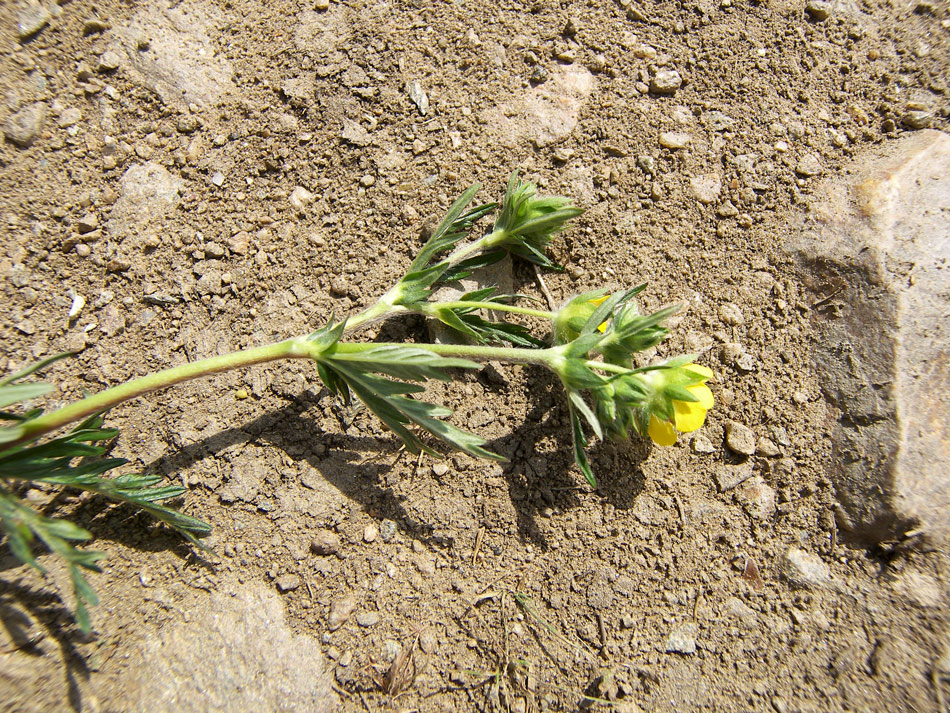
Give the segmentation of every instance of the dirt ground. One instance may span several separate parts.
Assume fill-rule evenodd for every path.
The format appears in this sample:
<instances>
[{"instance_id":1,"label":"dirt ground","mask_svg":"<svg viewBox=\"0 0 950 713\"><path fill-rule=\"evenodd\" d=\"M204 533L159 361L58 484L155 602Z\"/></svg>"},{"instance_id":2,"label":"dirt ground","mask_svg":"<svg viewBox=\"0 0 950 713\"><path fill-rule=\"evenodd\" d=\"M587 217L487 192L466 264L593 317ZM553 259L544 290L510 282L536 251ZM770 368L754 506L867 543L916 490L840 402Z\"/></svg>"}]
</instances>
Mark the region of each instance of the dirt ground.
<instances>
[{"instance_id":1,"label":"dirt ground","mask_svg":"<svg viewBox=\"0 0 950 713\"><path fill-rule=\"evenodd\" d=\"M114 453L189 487L182 508L214 525L213 554L198 555L142 517L93 499L58 498L49 507L76 515L108 555L103 574L90 577L103 602L93 610L94 635L83 637L70 622L68 584L54 560L47 580L0 554L0 606L34 637L25 649L0 638L0 710L160 711L142 654L164 630L201 624L219 593L263 583L282 600L291 632L319 641L342 710L574 710L606 701L625 711L927 711L950 710L950 687L938 676L950 653L949 566L943 552L870 550L845 543L835 528L833 484L826 479L828 415L812 370L808 296L784 245L823 182L908 130L947 127L950 13L942 1L758 2L571 3L194 0L160 3L74 0L57 5L35 35L18 37L22 5L0 4L0 123L41 101L45 117L32 138L0 144L0 372L63 349L83 349L51 370L63 401L165 366L305 332L372 302L402 274L421 242L420 234L471 182L483 183L482 199L497 199L514 169L548 192L570 196L587 212L552 245L566 272L544 276L554 297L650 281L645 306L685 303L659 356L693 350L716 372L716 406L701 434L665 449L634 442L593 448L599 488L591 489L573 465L566 409L555 380L535 368L493 365L428 393L455 410L455 424L483 435L511 462L498 466L451 453L443 460L407 458L387 430L365 412L349 412L323 390L314 369L278 363L194 383L114 410L108 421L123 431ZM751 428L759 444L747 459L724 447L724 427L730 420ZM425 325L411 318L381 328L393 340L424 337ZM514 265L515 289L541 297L533 270ZM155 69L178 50L182 70L161 76ZM717 484L751 467L752 478L723 492ZM66 318L76 293L87 300L78 319ZM800 551L805 574L782 576ZM314 553L315 537L332 553Z\"/></svg>"}]
</instances>

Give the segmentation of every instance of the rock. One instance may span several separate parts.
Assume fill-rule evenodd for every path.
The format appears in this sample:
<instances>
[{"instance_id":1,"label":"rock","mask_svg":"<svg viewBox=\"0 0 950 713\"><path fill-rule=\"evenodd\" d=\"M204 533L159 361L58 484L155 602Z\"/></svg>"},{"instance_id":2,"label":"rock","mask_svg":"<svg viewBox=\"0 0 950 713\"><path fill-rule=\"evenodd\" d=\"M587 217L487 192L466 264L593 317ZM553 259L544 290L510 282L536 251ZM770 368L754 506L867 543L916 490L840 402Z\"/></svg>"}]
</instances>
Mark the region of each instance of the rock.
<instances>
[{"instance_id":1,"label":"rock","mask_svg":"<svg viewBox=\"0 0 950 713\"><path fill-rule=\"evenodd\" d=\"M45 121L47 110L46 104L42 102L35 102L13 114L6 121L3 129L5 138L21 148L26 148L31 145L42 130Z\"/></svg>"},{"instance_id":2,"label":"rock","mask_svg":"<svg viewBox=\"0 0 950 713\"><path fill-rule=\"evenodd\" d=\"M310 548L313 553L319 555L331 555L335 554L339 551L341 543L340 537L334 532L327 530L319 530L310 542Z\"/></svg>"},{"instance_id":3,"label":"rock","mask_svg":"<svg viewBox=\"0 0 950 713\"><path fill-rule=\"evenodd\" d=\"M830 178L818 193L826 197L794 231L798 238L792 248L807 274L806 283L815 285L810 314L818 333L814 358L824 396L835 420L831 433L833 454L826 462L851 535L870 544L888 540L920 526L936 543L950 544L950 420L944 417L950 409L950 278L946 266L950 260L950 199L950 136L925 129L888 144L892 151L868 159L841 175L855 177L845 182Z\"/></svg>"},{"instance_id":4,"label":"rock","mask_svg":"<svg viewBox=\"0 0 950 713\"><path fill-rule=\"evenodd\" d=\"M665 649L666 653L677 653L687 655L692 654L696 652L696 638L699 632L698 624L692 622L686 622L672 630L668 636Z\"/></svg>"},{"instance_id":5,"label":"rock","mask_svg":"<svg viewBox=\"0 0 950 713\"><path fill-rule=\"evenodd\" d=\"M290 194L289 201L293 208L299 212L304 212L306 208L314 199L314 194L305 188L297 185Z\"/></svg>"},{"instance_id":6,"label":"rock","mask_svg":"<svg viewBox=\"0 0 950 713\"><path fill-rule=\"evenodd\" d=\"M663 95L672 95L682 86L683 82L681 75L676 70L661 70L652 77L649 87L650 92Z\"/></svg>"},{"instance_id":7,"label":"rock","mask_svg":"<svg viewBox=\"0 0 950 713\"><path fill-rule=\"evenodd\" d=\"M745 509L750 516L758 520L764 521L769 519L774 515L776 507L776 494L774 489L766 483L761 476L754 476L739 486L737 493Z\"/></svg>"},{"instance_id":8,"label":"rock","mask_svg":"<svg viewBox=\"0 0 950 713\"><path fill-rule=\"evenodd\" d=\"M121 60L119 56L115 51L108 50L101 55L96 67L96 71L100 73L106 73L115 71L120 66Z\"/></svg>"},{"instance_id":9,"label":"rock","mask_svg":"<svg viewBox=\"0 0 950 713\"><path fill-rule=\"evenodd\" d=\"M939 581L927 574L913 570L902 572L895 577L892 583L893 588L905 599L917 607L925 609L937 609L943 604L944 595Z\"/></svg>"},{"instance_id":10,"label":"rock","mask_svg":"<svg viewBox=\"0 0 950 713\"><path fill-rule=\"evenodd\" d=\"M96 230L99 226L99 221L97 215L90 212L83 215L76 224L80 234L86 234Z\"/></svg>"},{"instance_id":11,"label":"rock","mask_svg":"<svg viewBox=\"0 0 950 713\"><path fill-rule=\"evenodd\" d=\"M357 624L362 627L367 628L375 626L380 622L380 616L378 612L371 612L360 612L356 617Z\"/></svg>"},{"instance_id":12,"label":"rock","mask_svg":"<svg viewBox=\"0 0 950 713\"><path fill-rule=\"evenodd\" d=\"M690 143L691 139L690 134L681 132L665 132L660 134L659 142L661 146L675 150L684 148Z\"/></svg>"},{"instance_id":13,"label":"rock","mask_svg":"<svg viewBox=\"0 0 950 713\"><path fill-rule=\"evenodd\" d=\"M116 304L110 302L102 311L99 316L99 327L101 332L107 337L112 337L124 331L126 324L125 316L120 311Z\"/></svg>"},{"instance_id":14,"label":"rock","mask_svg":"<svg viewBox=\"0 0 950 713\"><path fill-rule=\"evenodd\" d=\"M306 635L295 635L287 624L283 606L277 594L263 585L244 585L235 591L209 594L205 606L187 608L190 616L186 621L176 618L164 623L155 632L143 633L141 650L127 653L129 666L124 672L132 698L126 708L137 713L174 710L178 713L227 713L246 710L278 710L288 713L327 713L338 710L339 701L331 687L318 640ZM252 680L255 685L240 685Z\"/></svg>"},{"instance_id":15,"label":"rock","mask_svg":"<svg viewBox=\"0 0 950 713\"><path fill-rule=\"evenodd\" d=\"M369 543L374 542L377 538L379 534L379 531L375 524L371 524L364 527L363 538L364 542Z\"/></svg>"},{"instance_id":16,"label":"rock","mask_svg":"<svg viewBox=\"0 0 950 713\"><path fill-rule=\"evenodd\" d=\"M166 3L145 3L129 21L116 26L113 30L122 45L111 48L116 53L121 51L128 56L123 65L129 76L160 96L164 103L184 108L191 104L202 106L213 106L225 95L233 91L233 70L224 53L220 51L211 38L219 28L227 23L223 14L210 3L184 3L171 6Z\"/></svg>"},{"instance_id":17,"label":"rock","mask_svg":"<svg viewBox=\"0 0 950 713\"><path fill-rule=\"evenodd\" d=\"M57 123L60 128L67 128L76 124L82 119L82 113L80 109L76 107L69 107L61 112L59 117Z\"/></svg>"},{"instance_id":18,"label":"rock","mask_svg":"<svg viewBox=\"0 0 950 713\"><path fill-rule=\"evenodd\" d=\"M934 115L930 112L921 110L914 110L904 114L901 120L902 125L910 129L917 130L930 127L934 119Z\"/></svg>"},{"instance_id":19,"label":"rock","mask_svg":"<svg viewBox=\"0 0 950 713\"><path fill-rule=\"evenodd\" d=\"M282 592L286 592L295 590L303 584L302 578L296 574L290 573L279 576L276 581L277 588Z\"/></svg>"},{"instance_id":20,"label":"rock","mask_svg":"<svg viewBox=\"0 0 950 713\"><path fill-rule=\"evenodd\" d=\"M825 0L809 0L805 6L805 11L811 19L821 22L822 21L827 20L831 13L831 3Z\"/></svg>"},{"instance_id":21,"label":"rock","mask_svg":"<svg viewBox=\"0 0 950 713\"><path fill-rule=\"evenodd\" d=\"M713 110L702 113L701 122L710 130L718 132L724 131L732 127L734 120L729 116L718 110Z\"/></svg>"},{"instance_id":22,"label":"rock","mask_svg":"<svg viewBox=\"0 0 950 713\"><path fill-rule=\"evenodd\" d=\"M707 436L700 434L696 434L691 441L691 445L695 453L706 453L706 454L715 452L715 447Z\"/></svg>"},{"instance_id":23,"label":"rock","mask_svg":"<svg viewBox=\"0 0 950 713\"><path fill-rule=\"evenodd\" d=\"M505 146L515 146L520 139L528 139L537 149L559 143L568 137L577 126L582 108L594 88L595 80L589 70L579 64L560 65L551 70L548 79L543 84L529 88L522 96L496 107L489 108L481 114L481 118Z\"/></svg>"},{"instance_id":24,"label":"rock","mask_svg":"<svg viewBox=\"0 0 950 713\"><path fill-rule=\"evenodd\" d=\"M347 595L332 602L328 616L328 628L331 632L337 630L348 620L358 603L357 597L353 595Z\"/></svg>"},{"instance_id":25,"label":"rock","mask_svg":"<svg viewBox=\"0 0 950 713\"><path fill-rule=\"evenodd\" d=\"M145 164L136 164L127 169L119 181L119 195L112 208L108 223L108 233L121 238L132 235L134 239L145 238L148 234L148 228L156 223L177 205L183 181L169 173L163 166L150 162Z\"/></svg>"},{"instance_id":26,"label":"rock","mask_svg":"<svg viewBox=\"0 0 950 713\"><path fill-rule=\"evenodd\" d=\"M702 204L710 204L716 202L721 192L722 187L721 180L718 174L712 173L690 177L690 192L692 196Z\"/></svg>"},{"instance_id":27,"label":"rock","mask_svg":"<svg viewBox=\"0 0 950 713\"><path fill-rule=\"evenodd\" d=\"M736 597L728 597L724 603L723 610L726 615L739 621L742 626L750 629L755 628L758 622L758 617L757 613L740 599Z\"/></svg>"},{"instance_id":28,"label":"rock","mask_svg":"<svg viewBox=\"0 0 950 713\"><path fill-rule=\"evenodd\" d=\"M790 548L781 559L779 570L782 575L792 586L802 588L825 588L831 584L831 575L829 567L816 555L797 548Z\"/></svg>"},{"instance_id":29,"label":"rock","mask_svg":"<svg viewBox=\"0 0 950 713\"><path fill-rule=\"evenodd\" d=\"M732 303L726 303L721 306L719 311L720 317L724 323L733 326L744 324L744 316L740 307Z\"/></svg>"},{"instance_id":30,"label":"rock","mask_svg":"<svg viewBox=\"0 0 950 713\"><path fill-rule=\"evenodd\" d=\"M738 422L730 421L725 425L726 443L727 447L736 454L750 456L755 452L756 442L756 437L754 432L748 427Z\"/></svg>"},{"instance_id":31,"label":"rock","mask_svg":"<svg viewBox=\"0 0 950 713\"><path fill-rule=\"evenodd\" d=\"M799 175L805 177L810 177L822 174L823 168L818 158L813 154L805 154L796 165L795 172Z\"/></svg>"},{"instance_id":32,"label":"rock","mask_svg":"<svg viewBox=\"0 0 950 713\"><path fill-rule=\"evenodd\" d=\"M21 41L26 41L41 31L51 20L52 16L46 4L41 2L31 2L23 7L20 11L17 17L17 30L18 36Z\"/></svg>"},{"instance_id":33,"label":"rock","mask_svg":"<svg viewBox=\"0 0 950 713\"><path fill-rule=\"evenodd\" d=\"M429 100L419 81L412 81L407 84L406 89L407 94L422 116L426 116L429 108Z\"/></svg>"},{"instance_id":34,"label":"rock","mask_svg":"<svg viewBox=\"0 0 950 713\"><path fill-rule=\"evenodd\" d=\"M747 462L736 466L728 465L720 465L714 474L714 478L720 492L725 492L730 490L752 477L753 473L752 464Z\"/></svg>"},{"instance_id":35,"label":"rock","mask_svg":"<svg viewBox=\"0 0 950 713\"><path fill-rule=\"evenodd\" d=\"M380 537L383 542L390 542L397 536L397 525L392 519L383 519L380 524L380 530L379 528Z\"/></svg>"}]
</instances>

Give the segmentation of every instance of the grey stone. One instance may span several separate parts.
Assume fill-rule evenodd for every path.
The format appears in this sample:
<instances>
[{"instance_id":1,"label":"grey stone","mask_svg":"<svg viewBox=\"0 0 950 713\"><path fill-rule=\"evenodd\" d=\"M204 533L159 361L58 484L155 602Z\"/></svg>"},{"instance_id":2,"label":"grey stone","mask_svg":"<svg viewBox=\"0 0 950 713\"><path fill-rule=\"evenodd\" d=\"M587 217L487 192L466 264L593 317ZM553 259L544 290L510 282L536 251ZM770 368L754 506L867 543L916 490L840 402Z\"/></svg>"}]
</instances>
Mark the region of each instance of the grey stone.
<instances>
[{"instance_id":1,"label":"grey stone","mask_svg":"<svg viewBox=\"0 0 950 713\"><path fill-rule=\"evenodd\" d=\"M13 114L5 122L3 130L6 139L22 148L26 148L30 146L42 130L45 121L47 110L46 104L42 102L35 102Z\"/></svg>"},{"instance_id":2,"label":"grey stone","mask_svg":"<svg viewBox=\"0 0 950 713\"><path fill-rule=\"evenodd\" d=\"M123 51L128 57L122 63L130 76L161 97L166 104L182 107L192 104L210 106L235 89L232 80L233 68L211 39L218 27L226 23L225 18L213 3L186 3L170 5L166 2L144 3L141 8L131 19L114 30L121 44L110 49L116 53Z\"/></svg>"},{"instance_id":3,"label":"grey stone","mask_svg":"<svg viewBox=\"0 0 950 713\"><path fill-rule=\"evenodd\" d=\"M824 21L831 15L831 3L825 0L810 0L805 6L805 11L811 19L818 21Z\"/></svg>"},{"instance_id":4,"label":"grey stone","mask_svg":"<svg viewBox=\"0 0 950 713\"><path fill-rule=\"evenodd\" d=\"M718 110L713 110L702 113L701 122L709 129L713 131L724 131L732 127L734 120L729 116Z\"/></svg>"},{"instance_id":5,"label":"grey stone","mask_svg":"<svg viewBox=\"0 0 950 713\"><path fill-rule=\"evenodd\" d=\"M720 195L722 188L721 178L718 174L712 173L690 177L690 193L696 200L703 204L710 204L716 202Z\"/></svg>"},{"instance_id":6,"label":"grey stone","mask_svg":"<svg viewBox=\"0 0 950 713\"><path fill-rule=\"evenodd\" d=\"M752 464L747 462L736 466L728 465L720 465L714 474L714 478L720 492L725 492L730 490L752 477L753 473Z\"/></svg>"},{"instance_id":7,"label":"grey stone","mask_svg":"<svg viewBox=\"0 0 950 713\"><path fill-rule=\"evenodd\" d=\"M332 602L328 616L328 627L331 632L337 630L348 620L358 603L357 597L353 595L347 595Z\"/></svg>"},{"instance_id":8,"label":"grey stone","mask_svg":"<svg viewBox=\"0 0 950 713\"><path fill-rule=\"evenodd\" d=\"M784 555L780 563L780 574L793 586L801 588L827 588L832 581L829 567L816 555L797 548L790 548Z\"/></svg>"},{"instance_id":9,"label":"grey stone","mask_svg":"<svg viewBox=\"0 0 950 713\"><path fill-rule=\"evenodd\" d=\"M429 108L429 100L419 81L412 81L407 84L406 90L409 97L415 105L422 116L426 116Z\"/></svg>"},{"instance_id":10,"label":"grey stone","mask_svg":"<svg viewBox=\"0 0 950 713\"><path fill-rule=\"evenodd\" d=\"M934 119L934 115L930 112L921 110L915 110L907 112L903 116L901 122L906 128L917 130L930 127Z\"/></svg>"},{"instance_id":11,"label":"grey stone","mask_svg":"<svg viewBox=\"0 0 950 713\"><path fill-rule=\"evenodd\" d=\"M334 532L327 530L321 530L316 533L310 544L311 551L318 555L330 555L335 554L339 551L341 544L340 537Z\"/></svg>"},{"instance_id":12,"label":"grey stone","mask_svg":"<svg viewBox=\"0 0 950 713\"><path fill-rule=\"evenodd\" d=\"M300 587L303 582L302 578L296 574L290 573L279 576L276 581L277 588L282 592L292 591Z\"/></svg>"},{"instance_id":13,"label":"grey stone","mask_svg":"<svg viewBox=\"0 0 950 713\"><path fill-rule=\"evenodd\" d=\"M805 177L810 177L822 174L823 168L818 158L812 154L805 154L796 165L795 172L799 175Z\"/></svg>"},{"instance_id":14,"label":"grey stone","mask_svg":"<svg viewBox=\"0 0 950 713\"><path fill-rule=\"evenodd\" d=\"M681 87L683 82L680 74L675 70L661 70L652 77L649 88L651 92L664 95L672 95Z\"/></svg>"},{"instance_id":15,"label":"grey stone","mask_svg":"<svg viewBox=\"0 0 950 713\"><path fill-rule=\"evenodd\" d=\"M41 31L50 21L52 16L45 3L35 2L31 2L21 9L17 17L17 28L18 36L21 41L27 40Z\"/></svg>"},{"instance_id":16,"label":"grey stone","mask_svg":"<svg viewBox=\"0 0 950 713\"><path fill-rule=\"evenodd\" d=\"M950 275L946 272L950 253L950 136L926 129L893 142L890 154L868 158L845 175L854 177L846 182L830 179L819 193L825 197L792 233L799 236L794 248L813 288L811 315L818 333L814 357L824 395L835 419L831 433L833 453L827 468L847 517L841 519L842 527L861 540L872 543L890 539L920 526L937 543L950 544L950 418Z\"/></svg>"},{"instance_id":17,"label":"grey stone","mask_svg":"<svg viewBox=\"0 0 950 713\"><path fill-rule=\"evenodd\" d=\"M392 519L383 519L380 524L380 537L383 542L390 542L396 537L397 531L397 525Z\"/></svg>"},{"instance_id":18,"label":"grey stone","mask_svg":"<svg viewBox=\"0 0 950 713\"><path fill-rule=\"evenodd\" d=\"M236 713L240 711L278 710L287 713L320 713L338 710L339 702L333 691L318 641L308 635L295 635L286 622L284 608L278 595L264 585L244 585L235 591L224 593L210 593L210 606L189 609L191 617L186 621L176 618L145 639L140 656L130 656L131 665L126 675L134 699L128 702L135 712L175 711L179 713Z\"/></svg>"},{"instance_id":19,"label":"grey stone","mask_svg":"<svg viewBox=\"0 0 950 713\"><path fill-rule=\"evenodd\" d=\"M687 622L673 629L668 636L665 649L666 653L677 653L687 655L692 654L696 652L696 638L699 632L698 624L692 622Z\"/></svg>"},{"instance_id":20,"label":"grey stone","mask_svg":"<svg viewBox=\"0 0 950 713\"><path fill-rule=\"evenodd\" d=\"M115 71L120 66L121 60L119 56L115 51L108 50L101 55L96 68L98 72L105 73Z\"/></svg>"},{"instance_id":21,"label":"grey stone","mask_svg":"<svg viewBox=\"0 0 950 713\"><path fill-rule=\"evenodd\" d=\"M690 143L691 139L690 134L682 132L664 132L660 134L659 141L661 146L675 150L684 148Z\"/></svg>"},{"instance_id":22,"label":"grey stone","mask_svg":"<svg viewBox=\"0 0 950 713\"><path fill-rule=\"evenodd\" d=\"M529 88L523 95L501 105L486 109L481 115L481 120L486 123L493 136L505 146L514 147L522 140L529 140L537 149L560 143L571 135L579 120L581 111L595 84L594 76L580 63L553 68L546 83Z\"/></svg>"},{"instance_id":23,"label":"grey stone","mask_svg":"<svg viewBox=\"0 0 950 713\"><path fill-rule=\"evenodd\" d=\"M154 225L160 218L173 209L178 202L183 181L170 173L162 166L152 162L136 164L128 168L119 181L119 196L113 206L108 223L108 233L120 238L131 236L136 240L144 240L148 233L147 228Z\"/></svg>"},{"instance_id":24,"label":"grey stone","mask_svg":"<svg viewBox=\"0 0 950 713\"><path fill-rule=\"evenodd\" d=\"M755 434L749 427L737 422L730 421L725 425L726 443L727 447L733 452L741 455L750 456L755 452L756 439Z\"/></svg>"}]
</instances>

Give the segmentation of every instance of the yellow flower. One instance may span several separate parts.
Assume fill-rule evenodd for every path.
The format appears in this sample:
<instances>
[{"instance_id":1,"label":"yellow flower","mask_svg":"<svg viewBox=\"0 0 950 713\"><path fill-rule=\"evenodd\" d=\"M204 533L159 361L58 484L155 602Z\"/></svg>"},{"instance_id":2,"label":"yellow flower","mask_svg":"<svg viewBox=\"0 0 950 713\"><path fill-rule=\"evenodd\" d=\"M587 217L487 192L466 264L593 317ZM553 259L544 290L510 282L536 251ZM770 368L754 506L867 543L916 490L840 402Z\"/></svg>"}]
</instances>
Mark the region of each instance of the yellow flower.
<instances>
[{"instance_id":1,"label":"yellow flower","mask_svg":"<svg viewBox=\"0 0 950 713\"><path fill-rule=\"evenodd\" d=\"M673 422L662 420L651 414L648 430L648 435L657 445L666 446L675 444L677 439L676 431L686 433L698 430L704 423L707 411L714 406L713 394L705 382L713 376L713 372L706 367L694 364L689 364L682 368L703 376L702 380L684 388L699 400L692 402L672 400L674 415Z\"/></svg>"},{"instance_id":2,"label":"yellow flower","mask_svg":"<svg viewBox=\"0 0 950 713\"><path fill-rule=\"evenodd\" d=\"M593 305L597 307L608 299L609 295L604 295L604 296L597 298L589 300L589 304ZM607 320L598 326L598 329L601 333L605 333L607 328Z\"/></svg>"}]
</instances>

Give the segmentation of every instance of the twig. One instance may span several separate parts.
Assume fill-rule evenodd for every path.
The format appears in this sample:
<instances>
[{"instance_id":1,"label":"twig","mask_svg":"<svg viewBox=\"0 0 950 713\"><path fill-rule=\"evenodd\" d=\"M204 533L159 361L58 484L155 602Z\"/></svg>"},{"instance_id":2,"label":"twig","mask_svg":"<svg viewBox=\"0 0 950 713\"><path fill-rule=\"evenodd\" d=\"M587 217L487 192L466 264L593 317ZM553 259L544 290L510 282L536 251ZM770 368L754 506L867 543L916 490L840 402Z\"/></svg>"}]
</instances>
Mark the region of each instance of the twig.
<instances>
[{"instance_id":1,"label":"twig","mask_svg":"<svg viewBox=\"0 0 950 713\"><path fill-rule=\"evenodd\" d=\"M546 285L541 273L540 269L537 264L532 263L532 264L539 287L546 300L550 310L555 311L557 308L553 297Z\"/></svg>"}]
</instances>

